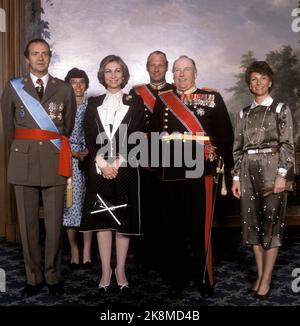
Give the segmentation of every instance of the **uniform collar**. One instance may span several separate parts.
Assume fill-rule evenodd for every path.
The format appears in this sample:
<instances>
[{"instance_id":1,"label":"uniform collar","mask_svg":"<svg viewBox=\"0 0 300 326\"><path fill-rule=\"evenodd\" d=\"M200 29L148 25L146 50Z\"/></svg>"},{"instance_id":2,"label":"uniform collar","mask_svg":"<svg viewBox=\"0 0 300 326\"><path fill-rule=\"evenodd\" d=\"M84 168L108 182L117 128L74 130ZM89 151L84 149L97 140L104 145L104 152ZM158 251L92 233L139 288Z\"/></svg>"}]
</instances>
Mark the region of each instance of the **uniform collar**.
<instances>
[{"instance_id":1,"label":"uniform collar","mask_svg":"<svg viewBox=\"0 0 300 326\"><path fill-rule=\"evenodd\" d=\"M43 80L44 88L45 89L47 85L49 78L49 74L47 74L42 77L40 77L40 79L42 79ZM37 77L31 73L30 72L30 76L35 87L37 83L36 83L38 79L39 79L39 77Z\"/></svg>"},{"instance_id":2,"label":"uniform collar","mask_svg":"<svg viewBox=\"0 0 300 326\"><path fill-rule=\"evenodd\" d=\"M163 89L166 85L166 82L165 81L161 83L157 85L156 85L150 82L150 84L149 84L151 88L155 90L159 90Z\"/></svg>"},{"instance_id":3,"label":"uniform collar","mask_svg":"<svg viewBox=\"0 0 300 326\"><path fill-rule=\"evenodd\" d=\"M252 109L258 106L267 106L267 107L271 105L273 103L273 99L270 95L260 104L256 103L256 101L254 100L251 105L250 109Z\"/></svg>"},{"instance_id":4,"label":"uniform collar","mask_svg":"<svg viewBox=\"0 0 300 326\"><path fill-rule=\"evenodd\" d=\"M176 92L181 95L186 95L194 93L197 89L196 85L193 85L192 87L184 91L183 91L176 89Z\"/></svg>"}]
</instances>

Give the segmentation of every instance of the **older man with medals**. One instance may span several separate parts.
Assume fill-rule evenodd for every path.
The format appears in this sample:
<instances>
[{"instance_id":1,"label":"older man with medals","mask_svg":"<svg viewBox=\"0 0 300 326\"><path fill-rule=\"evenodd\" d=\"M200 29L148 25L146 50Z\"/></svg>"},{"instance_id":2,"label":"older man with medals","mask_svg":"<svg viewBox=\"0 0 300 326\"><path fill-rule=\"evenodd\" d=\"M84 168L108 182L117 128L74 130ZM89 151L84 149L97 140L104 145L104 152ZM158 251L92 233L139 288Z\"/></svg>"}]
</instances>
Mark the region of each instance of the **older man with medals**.
<instances>
[{"instance_id":1,"label":"older man with medals","mask_svg":"<svg viewBox=\"0 0 300 326\"><path fill-rule=\"evenodd\" d=\"M11 80L3 92L1 105L5 131L11 147L8 169L8 180L15 188L17 207L26 273L27 282L22 294L27 297L38 294L45 281L51 295L57 296L63 294L63 287L61 269L62 245L62 222L66 177L71 177L71 153L68 138L73 128L76 110L76 102L72 86L48 74L51 52L48 43L42 39L33 39L27 45L24 53L30 72L26 77ZM43 264L39 241L39 212L40 194L42 197L46 235L45 242L45 261Z\"/></svg>"},{"instance_id":2,"label":"older man with medals","mask_svg":"<svg viewBox=\"0 0 300 326\"><path fill-rule=\"evenodd\" d=\"M156 103L154 109L152 126L154 131L163 132L161 150L168 143L175 148L179 142L196 155L195 162L202 162L204 167L204 173L188 174L188 166L172 166L172 154L169 168L165 163L166 152L161 151L160 174L163 181L160 196L165 235L165 276L176 293L180 293L191 278L199 288L201 295L205 297L213 293L213 279L211 241L210 243L214 201L214 179L217 169L222 172L222 165L218 166L218 157L222 157L225 163L225 171L229 172L233 162L232 155L233 131L229 116L221 95L216 92L198 89L195 84L197 72L194 60L186 56L181 56L173 64L173 74L176 90L158 93L160 98ZM188 248L190 243L193 258L191 262ZM178 146L171 152L174 156L178 155ZM203 149L197 152L197 146Z\"/></svg>"}]
</instances>

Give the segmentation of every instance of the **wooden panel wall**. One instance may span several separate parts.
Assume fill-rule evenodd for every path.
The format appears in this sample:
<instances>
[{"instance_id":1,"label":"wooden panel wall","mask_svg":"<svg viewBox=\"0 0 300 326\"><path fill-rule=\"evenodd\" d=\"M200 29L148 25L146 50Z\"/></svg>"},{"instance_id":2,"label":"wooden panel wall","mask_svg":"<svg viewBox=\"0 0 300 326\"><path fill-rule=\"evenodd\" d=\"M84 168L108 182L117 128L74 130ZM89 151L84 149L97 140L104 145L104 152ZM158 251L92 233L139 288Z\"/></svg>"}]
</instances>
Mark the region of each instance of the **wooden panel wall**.
<instances>
[{"instance_id":1,"label":"wooden panel wall","mask_svg":"<svg viewBox=\"0 0 300 326\"><path fill-rule=\"evenodd\" d=\"M20 74L20 7L23 1L15 0L0 0L0 8L5 9L6 23L6 32L0 33L0 95L1 95L4 87L8 80ZM0 113L0 236L5 236L8 241L15 241L19 240L19 235L17 223L17 218L15 201L13 189L7 182L6 171L7 173L8 151L8 147L3 129L2 115Z\"/></svg>"}]
</instances>

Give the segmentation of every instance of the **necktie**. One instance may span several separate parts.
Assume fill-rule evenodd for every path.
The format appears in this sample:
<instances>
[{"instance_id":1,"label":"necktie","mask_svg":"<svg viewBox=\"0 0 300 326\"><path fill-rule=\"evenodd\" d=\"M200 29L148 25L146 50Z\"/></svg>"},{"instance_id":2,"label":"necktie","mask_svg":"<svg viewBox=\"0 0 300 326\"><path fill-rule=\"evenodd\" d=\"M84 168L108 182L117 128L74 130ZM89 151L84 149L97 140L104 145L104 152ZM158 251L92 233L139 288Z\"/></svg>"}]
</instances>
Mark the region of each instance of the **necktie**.
<instances>
[{"instance_id":1,"label":"necktie","mask_svg":"<svg viewBox=\"0 0 300 326\"><path fill-rule=\"evenodd\" d=\"M38 95L40 99L41 100L43 96L44 91L43 80L39 78L38 80L37 78L36 84L36 88Z\"/></svg>"}]
</instances>

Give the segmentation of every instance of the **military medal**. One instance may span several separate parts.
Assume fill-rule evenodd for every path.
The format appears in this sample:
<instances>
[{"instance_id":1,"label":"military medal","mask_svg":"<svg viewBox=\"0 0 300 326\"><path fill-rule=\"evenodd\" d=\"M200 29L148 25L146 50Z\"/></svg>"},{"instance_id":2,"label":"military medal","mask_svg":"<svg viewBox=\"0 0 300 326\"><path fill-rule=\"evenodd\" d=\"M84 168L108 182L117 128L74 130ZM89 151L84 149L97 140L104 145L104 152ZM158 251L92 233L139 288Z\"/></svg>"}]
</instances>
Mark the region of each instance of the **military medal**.
<instances>
[{"instance_id":1,"label":"military medal","mask_svg":"<svg viewBox=\"0 0 300 326\"><path fill-rule=\"evenodd\" d=\"M201 107L196 110L196 111L199 116L201 116L205 115L205 112L204 108Z\"/></svg>"},{"instance_id":2,"label":"military medal","mask_svg":"<svg viewBox=\"0 0 300 326\"><path fill-rule=\"evenodd\" d=\"M20 110L19 114L20 118L24 118L25 117L25 113L24 109L20 109Z\"/></svg>"},{"instance_id":3,"label":"military medal","mask_svg":"<svg viewBox=\"0 0 300 326\"><path fill-rule=\"evenodd\" d=\"M215 107L215 95L213 94L209 94L207 100L207 106L209 107L213 107L211 108Z\"/></svg>"},{"instance_id":4,"label":"military medal","mask_svg":"<svg viewBox=\"0 0 300 326\"><path fill-rule=\"evenodd\" d=\"M63 114L62 116L63 112L64 106L62 102L59 106L58 104L54 102L50 102L49 104L48 111L49 116L52 120L56 119L60 121L61 119L62 121Z\"/></svg>"}]
</instances>

